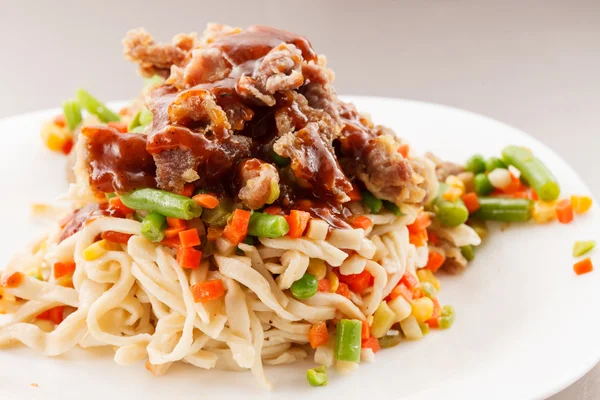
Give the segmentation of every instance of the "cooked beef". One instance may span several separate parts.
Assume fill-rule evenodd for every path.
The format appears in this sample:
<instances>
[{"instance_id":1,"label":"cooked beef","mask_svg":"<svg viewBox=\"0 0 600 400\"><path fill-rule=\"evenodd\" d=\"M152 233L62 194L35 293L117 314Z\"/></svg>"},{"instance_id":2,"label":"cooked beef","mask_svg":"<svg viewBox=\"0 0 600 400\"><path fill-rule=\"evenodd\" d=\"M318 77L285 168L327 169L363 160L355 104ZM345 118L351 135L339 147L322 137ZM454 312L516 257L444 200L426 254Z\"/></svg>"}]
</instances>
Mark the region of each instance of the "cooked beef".
<instances>
[{"instance_id":1,"label":"cooked beef","mask_svg":"<svg viewBox=\"0 0 600 400\"><path fill-rule=\"evenodd\" d=\"M273 165L255 158L240 161L237 168L237 178L239 181L240 189L238 195L239 198L245 206L251 209L258 209L273 202L278 197L279 191L279 174L277 170Z\"/></svg>"},{"instance_id":2,"label":"cooked beef","mask_svg":"<svg viewBox=\"0 0 600 400\"><path fill-rule=\"evenodd\" d=\"M174 85L179 89L189 88L199 84L209 83L221 80L227 77L231 72L232 66L225 58L221 50L217 48L208 48L204 49L195 49L191 51L191 58L184 68L181 68L176 65L171 66L171 74L165 83Z\"/></svg>"},{"instance_id":3,"label":"cooked beef","mask_svg":"<svg viewBox=\"0 0 600 400\"><path fill-rule=\"evenodd\" d=\"M453 175L457 175L465 171L465 169L463 165L456 164L451 162L445 161L441 159L434 154L429 152L425 154L425 157L432 161L435 165L435 169L437 178L440 182L444 182L448 176Z\"/></svg>"}]
</instances>

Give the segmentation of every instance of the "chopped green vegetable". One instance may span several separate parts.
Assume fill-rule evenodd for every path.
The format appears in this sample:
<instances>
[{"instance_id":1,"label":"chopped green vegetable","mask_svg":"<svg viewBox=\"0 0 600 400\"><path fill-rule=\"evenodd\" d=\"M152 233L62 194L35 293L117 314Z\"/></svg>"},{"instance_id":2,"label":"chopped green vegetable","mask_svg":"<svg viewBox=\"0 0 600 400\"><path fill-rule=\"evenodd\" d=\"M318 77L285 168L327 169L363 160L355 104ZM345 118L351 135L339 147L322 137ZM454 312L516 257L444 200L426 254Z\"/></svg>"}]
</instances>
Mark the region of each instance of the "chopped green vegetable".
<instances>
[{"instance_id":1,"label":"chopped green vegetable","mask_svg":"<svg viewBox=\"0 0 600 400\"><path fill-rule=\"evenodd\" d=\"M364 191L361 193L362 197L362 202L364 206L368 209L371 214L378 214L381 210L383 206L383 202L372 194L372 193L368 191Z\"/></svg>"},{"instance_id":2,"label":"chopped green vegetable","mask_svg":"<svg viewBox=\"0 0 600 400\"><path fill-rule=\"evenodd\" d=\"M555 178L548 168L527 149L522 147L514 146L508 146L501 152L506 163L512 165L518 169L527 181L535 190L541 200L546 201L554 201L560 196L560 188Z\"/></svg>"},{"instance_id":3,"label":"chopped green vegetable","mask_svg":"<svg viewBox=\"0 0 600 400\"><path fill-rule=\"evenodd\" d=\"M150 124L153 120L153 115L151 111L145 108L143 108L139 113L139 121L140 125L145 126Z\"/></svg>"},{"instance_id":4,"label":"chopped green vegetable","mask_svg":"<svg viewBox=\"0 0 600 400\"><path fill-rule=\"evenodd\" d=\"M430 330L429 331L429 326L428 324L423 322L419 322L419 326L423 335L427 335L428 334Z\"/></svg>"},{"instance_id":5,"label":"chopped green vegetable","mask_svg":"<svg viewBox=\"0 0 600 400\"><path fill-rule=\"evenodd\" d=\"M486 169L487 173L491 172L496 169L498 168L502 168L506 169L507 165L503 162L503 160L497 157L490 157L486 162Z\"/></svg>"},{"instance_id":6,"label":"chopped green vegetable","mask_svg":"<svg viewBox=\"0 0 600 400\"><path fill-rule=\"evenodd\" d=\"M166 224L166 218L162 215L155 212L150 212L143 220L141 226L141 233L144 237L153 242L161 242L164 238L164 228Z\"/></svg>"},{"instance_id":7,"label":"chopped green vegetable","mask_svg":"<svg viewBox=\"0 0 600 400\"><path fill-rule=\"evenodd\" d=\"M336 329L336 337L334 354L336 359L344 361L354 362L358 363L360 361L361 343L362 322L358 320L353 320L343 319L338 322Z\"/></svg>"},{"instance_id":8,"label":"chopped green vegetable","mask_svg":"<svg viewBox=\"0 0 600 400\"><path fill-rule=\"evenodd\" d=\"M68 100L63 102L62 106L65 119L68 128L72 131L81 123L82 119L81 109L80 104L73 100Z\"/></svg>"},{"instance_id":9,"label":"chopped green vegetable","mask_svg":"<svg viewBox=\"0 0 600 400\"><path fill-rule=\"evenodd\" d=\"M400 216L404 215L399 206L391 201L383 200L383 205L387 210L391 212L396 216Z\"/></svg>"},{"instance_id":10,"label":"chopped green vegetable","mask_svg":"<svg viewBox=\"0 0 600 400\"><path fill-rule=\"evenodd\" d=\"M151 112L148 109L144 108L138 112L129 124L128 129L129 132L136 132L143 131L146 126L152 122L153 117Z\"/></svg>"},{"instance_id":11,"label":"chopped green vegetable","mask_svg":"<svg viewBox=\"0 0 600 400\"><path fill-rule=\"evenodd\" d=\"M453 325L455 318L455 313L454 309L451 305L447 305L442 308L442 312L440 317L438 319L438 325L440 329L448 329Z\"/></svg>"},{"instance_id":12,"label":"chopped green vegetable","mask_svg":"<svg viewBox=\"0 0 600 400\"><path fill-rule=\"evenodd\" d=\"M254 237L250 236L246 236L246 237L243 241L243 243L253 246L255 243Z\"/></svg>"},{"instance_id":13,"label":"chopped green vegetable","mask_svg":"<svg viewBox=\"0 0 600 400\"><path fill-rule=\"evenodd\" d=\"M373 320L371 326L371 335L377 338L385 336L392 326L397 320L398 318L396 314L389 306L386 301L382 301L379 305L373 316Z\"/></svg>"},{"instance_id":14,"label":"chopped green vegetable","mask_svg":"<svg viewBox=\"0 0 600 400\"><path fill-rule=\"evenodd\" d=\"M486 196L490 194L495 190L489 179L485 174L481 173L474 176L474 189L478 196Z\"/></svg>"},{"instance_id":15,"label":"chopped green vegetable","mask_svg":"<svg viewBox=\"0 0 600 400\"><path fill-rule=\"evenodd\" d=\"M526 222L530 220L532 216L532 211L533 201L526 199L519 199L495 197L480 197L479 200L480 208L473 214L478 218L484 220L492 220L504 222Z\"/></svg>"},{"instance_id":16,"label":"chopped green vegetable","mask_svg":"<svg viewBox=\"0 0 600 400\"><path fill-rule=\"evenodd\" d=\"M472 261L475 257L475 250L474 246L470 245L466 245L466 246L461 247L461 253L466 260L468 261Z\"/></svg>"},{"instance_id":17,"label":"chopped green vegetable","mask_svg":"<svg viewBox=\"0 0 600 400\"><path fill-rule=\"evenodd\" d=\"M310 298L316 294L318 287L318 282L315 276L307 273L302 276L303 277L296 281L291 285L290 290L294 296L299 299L306 299Z\"/></svg>"},{"instance_id":18,"label":"chopped green vegetable","mask_svg":"<svg viewBox=\"0 0 600 400\"><path fill-rule=\"evenodd\" d=\"M288 223L284 217L280 215L274 215L258 212L253 212L250 218L248 229L248 235L260 237L274 238L283 236L288 233L290 228Z\"/></svg>"},{"instance_id":19,"label":"chopped green vegetable","mask_svg":"<svg viewBox=\"0 0 600 400\"><path fill-rule=\"evenodd\" d=\"M426 297L432 298L432 299L436 297L437 293L437 291L433 284L432 284L428 282L421 282L421 288Z\"/></svg>"},{"instance_id":20,"label":"chopped green vegetable","mask_svg":"<svg viewBox=\"0 0 600 400\"><path fill-rule=\"evenodd\" d=\"M321 366L316 368L307 370L306 378L310 385L315 387L322 386L326 386L328 382L327 372L325 366Z\"/></svg>"},{"instance_id":21,"label":"chopped green vegetable","mask_svg":"<svg viewBox=\"0 0 600 400\"><path fill-rule=\"evenodd\" d=\"M219 204L215 208L211 209L205 209L202 214L202 220L212 226L217 227L224 227L227 223L228 219L233 211L234 207L234 203L228 197L224 197L219 199ZM195 194L200 194L201 189L199 189L199 192Z\"/></svg>"},{"instance_id":22,"label":"chopped green vegetable","mask_svg":"<svg viewBox=\"0 0 600 400\"><path fill-rule=\"evenodd\" d=\"M469 212L462 200L458 199L455 201L449 201L442 198L442 194L448 189L448 185L442 183L439 188L438 195L433 204L433 210L436 215L436 217L444 226L453 227L463 224L469 218Z\"/></svg>"},{"instance_id":23,"label":"chopped green vegetable","mask_svg":"<svg viewBox=\"0 0 600 400\"><path fill-rule=\"evenodd\" d=\"M401 335L397 334L399 335L387 335L382 337L378 339L381 347L384 348L389 348L397 346L402 340Z\"/></svg>"},{"instance_id":24,"label":"chopped green vegetable","mask_svg":"<svg viewBox=\"0 0 600 400\"><path fill-rule=\"evenodd\" d=\"M279 166L284 167L290 164L291 160L289 158L281 156L274 151L274 149L271 149L270 154L272 161Z\"/></svg>"},{"instance_id":25,"label":"chopped green vegetable","mask_svg":"<svg viewBox=\"0 0 600 400\"><path fill-rule=\"evenodd\" d=\"M128 207L135 210L143 210L152 212L156 212L164 216L178 218L188 220L199 217L202 213L202 207L192 199L188 197L156 189L147 188L138 190L126 195L121 195L122 202Z\"/></svg>"},{"instance_id":26,"label":"chopped green vegetable","mask_svg":"<svg viewBox=\"0 0 600 400\"><path fill-rule=\"evenodd\" d=\"M105 193L105 196L107 200L111 200L109 199L116 197L116 194L114 193Z\"/></svg>"},{"instance_id":27,"label":"chopped green vegetable","mask_svg":"<svg viewBox=\"0 0 600 400\"><path fill-rule=\"evenodd\" d=\"M576 241L573 246L573 250L572 253L573 257L578 257L583 255L587 253L593 249L596 245L596 241L595 240L591 240L589 241Z\"/></svg>"},{"instance_id":28,"label":"chopped green vegetable","mask_svg":"<svg viewBox=\"0 0 600 400\"><path fill-rule=\"evenodd\" d=\"M120 117L88 92L82 89L78 89L76 92L76 96L78 101L80 105L84 108L90 113L97 116L102 122L120 121Z\"/></svg>"},{"instance_id":29,"label":"chopped green vegetable","mask_svg":"<svg viewBox=\"0 0 600 400\"><path fill-rule=\"evenodd\" d=\"M477 154L468 159L465 166L466 170L476 174L485 172L486 168L486 164L485 160L483 156L479 154Z\"/></svg>"}]
</instances>

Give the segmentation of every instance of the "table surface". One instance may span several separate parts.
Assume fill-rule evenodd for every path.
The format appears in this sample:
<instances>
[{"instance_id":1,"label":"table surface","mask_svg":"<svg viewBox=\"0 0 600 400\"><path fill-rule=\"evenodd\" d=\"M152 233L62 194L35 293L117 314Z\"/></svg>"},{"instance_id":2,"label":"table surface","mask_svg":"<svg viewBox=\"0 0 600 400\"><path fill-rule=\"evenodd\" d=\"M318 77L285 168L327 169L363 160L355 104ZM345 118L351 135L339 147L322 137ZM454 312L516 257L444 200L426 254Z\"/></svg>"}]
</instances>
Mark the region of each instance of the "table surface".
<instances>
[{"instance_id":1,"label":"table surface","mask_svg":"<svg viewBox=\"0 0 600 400\"><path fill-rule=\"evenodd\" d=\"M56 106L64 99L71 97L76 87L84 87L103 99L121 99L130 97L139 90L140 82L132 78L135 67L123 61L119 42L128 28L144 26L160 40L167 40L175 33L183 31L201 31L207 21L243 26L259 23L272 25L307 35L318 51L327 55L329 64L337 72L336 87L339 93L398 97L444 104L486 115L514 126L540 139L567 160L587 182L596 198L600 198L600 176L594 167L600 146L600 77L600 2L592 0L472 1L463 0L391 1L369 2L358 0L282 2L276 0L203 2L195 0L169 1L131 1L74 2L66 0L47 2L6 0L2 2L0 46L4 58L0 68L0 117ZM600 365L551 400L600 399Z\"/></svg>"}]
</instances>

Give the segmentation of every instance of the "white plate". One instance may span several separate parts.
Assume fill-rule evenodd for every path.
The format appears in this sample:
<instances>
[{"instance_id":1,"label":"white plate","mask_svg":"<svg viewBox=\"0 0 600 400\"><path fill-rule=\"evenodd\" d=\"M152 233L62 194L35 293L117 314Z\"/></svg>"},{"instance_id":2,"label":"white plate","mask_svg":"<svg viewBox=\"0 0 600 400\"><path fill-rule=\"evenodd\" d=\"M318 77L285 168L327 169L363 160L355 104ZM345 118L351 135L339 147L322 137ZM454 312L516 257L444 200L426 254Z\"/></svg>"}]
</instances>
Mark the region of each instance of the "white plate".
<instances>
[{"instance_id":1,"label":"white plate","mask_svg":"<svg viewBox=\"0 0 600 400\"><path fill-rule=\"evenodd\" d=\"M566 387L592 368L600 357L600 342L596 337L600 323L596 311L600 305L600 271L577 277L572 270L571 246L575 240L598 239L599 213L596 205L591 212L570 225L552 224L543 226L529 225L494 231L478 253L475 261L463 275L443 277L442 303L455 305L457 320L451 330L432 333L420 342L405 342L395 348L378 353L374 364L362 364L356 374L344 377L331 372L328 387L310 388L303 376L309 363L265 369L275 388L269 399L336 398L404 398L417 399L464 398L509 399L546 397ZM45 358L27 349L0 350L0 399L87 399L136 398L153 399L242 398L265 398L265 393L258 389L251 374L201 370L184 365L174 366L165 377L155 378L145 371L143 364L123 368L113 362L111 350L96 352L77 350L63 357ZM514 143L531 148L555 173L565 194L589 194L589 190L571 168L548 148L526 134L491 119L443 106L381 98L353 97L359 109L370 112L376 122L390 126L400 135L410 140L419 151L430 150L449 160L462 161L475 152L497 156L505 145ZM29 218L29 203L49 200L65 192L64 158L42 148L39 139L39 123L53 114L55 110L14 117L0 122L3 145L0 149L0 167L3 173L3 228L0 246L0 265L4 264L11 254L25 245L43 227Z\"/></svg>"}]
</instances>

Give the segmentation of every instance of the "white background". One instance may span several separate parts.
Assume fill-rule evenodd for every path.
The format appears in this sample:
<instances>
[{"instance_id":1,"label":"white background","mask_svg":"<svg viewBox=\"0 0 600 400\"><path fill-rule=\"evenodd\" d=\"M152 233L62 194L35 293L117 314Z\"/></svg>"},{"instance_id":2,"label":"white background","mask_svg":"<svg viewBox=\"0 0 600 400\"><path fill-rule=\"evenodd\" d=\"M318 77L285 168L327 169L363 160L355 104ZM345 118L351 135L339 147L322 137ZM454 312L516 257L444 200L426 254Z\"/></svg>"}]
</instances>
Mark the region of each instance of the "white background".
<instances>
[{"instance_id":1,"label":"white background","mask_svg":"<svg viewBox=\"0 0 600 400\"><path fill-rule=\"evenodd\" d=\"M336 86L339 93L390 96L441 103L487 115L532 134L554 149L574 167L588 184L596 196L600 197L600 91L600 1L514 0L360 1L356 0L250 1L131 1L101 0L90 2L61 0L45 1L24 1L0 0L0 117L56 106L81 86L103 99L126 99L138 92L141 82L135 76L135 67L122 59L120 41L127 29L143 25L160 40L169 40L173 34L183 31L202 31L206 22L220 22L244 27L253 24L268 24L303 34L309 38L318 52L326 54L330 65L337 73ZM600 399L600 366L595 371L552 400ZM597 318L595 310L590 310L590 318Z\"/></svg>"}]
</instances>

